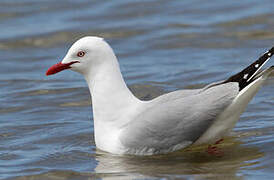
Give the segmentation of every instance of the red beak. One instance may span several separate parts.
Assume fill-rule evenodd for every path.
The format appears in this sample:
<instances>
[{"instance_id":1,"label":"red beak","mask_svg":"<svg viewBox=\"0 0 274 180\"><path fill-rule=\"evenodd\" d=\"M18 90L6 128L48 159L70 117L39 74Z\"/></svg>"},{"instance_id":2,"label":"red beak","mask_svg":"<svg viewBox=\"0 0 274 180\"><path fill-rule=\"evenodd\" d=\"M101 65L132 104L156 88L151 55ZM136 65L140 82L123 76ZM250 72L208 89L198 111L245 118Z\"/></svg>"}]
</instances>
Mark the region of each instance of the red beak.
<instances>
[{"instance_id":1,"label":"red beak","mask_svg":"<svg viewBox=\"0 0 274 180\"><path fill-rule=\"evenodd\" d=\"M69 66L75 63L79 63L78 61L74 61L72 62L63 64L60 62L52 66L47 70L46 75L49 76L47 75L52 75L59 72L64 70L67 69L72 68Z\"/></svg>"}]
</instances>

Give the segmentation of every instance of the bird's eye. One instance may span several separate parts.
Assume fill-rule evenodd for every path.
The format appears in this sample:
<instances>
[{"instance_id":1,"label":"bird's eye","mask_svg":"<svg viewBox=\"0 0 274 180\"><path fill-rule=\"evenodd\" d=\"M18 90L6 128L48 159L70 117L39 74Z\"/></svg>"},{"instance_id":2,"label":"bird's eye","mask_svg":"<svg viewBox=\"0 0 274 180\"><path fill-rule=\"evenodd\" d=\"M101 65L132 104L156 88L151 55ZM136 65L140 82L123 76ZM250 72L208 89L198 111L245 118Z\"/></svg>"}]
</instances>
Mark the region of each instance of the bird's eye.
<instances>
[{"instance_id":1,"label":"bird's eye","mask_svg":"<svg viewBox=\"0 0 274 180\"><path fill-rule=\"evenodd\" d=\"M85 52L83 51L79 51L77 54L78 57L83 57L85 54Z\"/></svg>"}]
</instances>

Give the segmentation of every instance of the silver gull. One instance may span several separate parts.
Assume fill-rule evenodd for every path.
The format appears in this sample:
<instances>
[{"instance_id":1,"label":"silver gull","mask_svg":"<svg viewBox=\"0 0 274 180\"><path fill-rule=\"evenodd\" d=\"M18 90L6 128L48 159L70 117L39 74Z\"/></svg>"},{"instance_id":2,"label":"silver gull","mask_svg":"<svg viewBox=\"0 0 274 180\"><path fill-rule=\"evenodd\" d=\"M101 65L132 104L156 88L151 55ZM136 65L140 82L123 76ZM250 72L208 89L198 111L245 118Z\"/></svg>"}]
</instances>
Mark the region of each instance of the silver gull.
<instances>
[{"instance_id":1,"label":"silver gull","mask_svg":"<svg viewBox=\"0 0 274 180\"><path fill-rule=\"evenodd\" d=\"M270 59L274 52L274 47L263 54L260 58L240 72L223 81L213 83L201 89L185 90L179 90L165 94L149 101L142 101L135 97L128 88L122 76L117 59L112 49L103 38L90 36L82 38L73 44L62 61L48 69L46 75L51 75L66 69L70 69L80 73L84 76L88 85L91 95L93 104L94 128L96 146L101 150L116 154L150 155L155 154L167 153L182 149L194 144L214 143L224 137L234 126L250 101L260 88L265 80L270 74L274 70L273 66L263 71L259 71L264 64Z\"/></svg>"}]
</instances>

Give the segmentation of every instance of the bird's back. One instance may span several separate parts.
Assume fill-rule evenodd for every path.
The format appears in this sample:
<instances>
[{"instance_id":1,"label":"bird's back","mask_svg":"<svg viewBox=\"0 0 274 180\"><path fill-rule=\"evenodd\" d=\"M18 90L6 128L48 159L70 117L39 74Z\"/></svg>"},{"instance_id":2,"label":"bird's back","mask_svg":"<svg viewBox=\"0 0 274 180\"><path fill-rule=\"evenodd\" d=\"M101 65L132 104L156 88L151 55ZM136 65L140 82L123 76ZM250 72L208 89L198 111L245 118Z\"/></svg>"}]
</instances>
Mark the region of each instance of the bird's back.
<instances>
[{"instance_id":1,"label":"bird's back","mask_svg":"<svg viewBox=\"0 0 274 180\"><path fill-rule=\"evenodd\" d=\"M238 87L236 83L228 83L216 86L205 89L178 91L161 96L145 104L144 110L137 115L123 130L120 138L122 143L128 150L128 154L140 154L138 155L150 154L165 153L173 151L186 147L194 142L207 130L216 118L233 100L238 95Z\"/></svg>"}]
</instances>

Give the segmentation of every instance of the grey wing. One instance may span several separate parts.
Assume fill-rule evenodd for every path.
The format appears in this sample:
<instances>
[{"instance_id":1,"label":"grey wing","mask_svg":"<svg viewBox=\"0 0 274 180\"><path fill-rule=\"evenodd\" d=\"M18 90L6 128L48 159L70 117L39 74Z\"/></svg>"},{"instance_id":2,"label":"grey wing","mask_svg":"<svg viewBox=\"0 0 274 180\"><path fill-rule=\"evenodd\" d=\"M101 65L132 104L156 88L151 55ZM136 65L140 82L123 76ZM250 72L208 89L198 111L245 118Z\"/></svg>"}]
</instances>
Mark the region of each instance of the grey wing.
<instances>
[{"instance_id":1,"label":"grey wing","mask_svg":"<svg viewBox=\"0 0 274 180\"><path fill-rule=\"evenodd\" d=\"M202 91L212 87L215 86L222 84L225 81L221 81L217 82L214 82L210 84L209 84L203 88L199 89L187 89L174 91L160 96L152 100L155 102L157 102L157 103L170 101L187 97L188 96L194 95L200 93Z\"/></svg>"},{"instance_id":2,"label":"grey wing","mask_svg":"<svg viewBox=\"0 0 274 180\"><path fill-rule=\"evenodd\" d=\"M182 148L194 142L207 130L216 118L233 100L239 92L239 88L237 83L226 83L206 88L195 94L187 96L183 98L165 102L157 101L152 101L151 107L143 112L144 113L138 115L134 121L130 122L121 135L121 142L127 147L132 148L137 150L143 148L150 149L153 153L162 152L166 152Z\"/></svg>"},{"instance_id":3,"label":"grey wing","mask_svg":"<svg viewBox=\"0 0 274 180\"><path fill-rule=\"evenodd\" d=\"M178 99L184 98L188 96L194 95L200 92L203 89L188 89L184 90L179 90L168 93L160 96L152 100L154 104L155 103L161 103L169 101L172 101Z\"/></svg>"}]
</instances>

